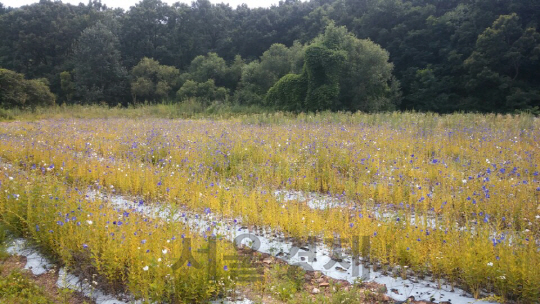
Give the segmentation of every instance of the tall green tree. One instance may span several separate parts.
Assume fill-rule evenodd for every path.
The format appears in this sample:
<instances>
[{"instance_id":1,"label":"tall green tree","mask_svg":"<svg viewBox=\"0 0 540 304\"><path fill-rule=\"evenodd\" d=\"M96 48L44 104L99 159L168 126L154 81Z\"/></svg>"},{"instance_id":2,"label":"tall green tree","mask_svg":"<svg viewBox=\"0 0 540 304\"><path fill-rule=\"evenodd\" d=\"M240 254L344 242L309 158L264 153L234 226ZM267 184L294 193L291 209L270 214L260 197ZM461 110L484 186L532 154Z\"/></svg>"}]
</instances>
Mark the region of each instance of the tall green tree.
<instances>
[{"instance_id":1,"label":"tall green tree","mask_svg":"<svg viewBox=\"0 0 540 304\"><path fill-rule=\"evenodd\" d=\"M78 38L84 29L94 23L98 13L91 3L87 6L75 6L55 1L42 0L38 3L23 6L0 15L0 66L22 73L29 78L47 78L54 92L60 93L59 73L70 68L69 63L73 50L74 41Z\"/></svg>"},{"instance_id":2,"label":"tall green tree","mask_svg":"<svg viewBox=\"0 0 540 304\"><path fill-rule=\"evenodd\" d=\"M206 55L200 55L194 58L191 63L187 71L189 74L183 76L191 80L198 82L204 82L211 78L218 86L222 86L225 84L228 71L228 67L226 61L217 54L215 53L209 53Z\"/></svg>"},{"instance_id":3,"label":"tall green tree","mask_svg":"<svg viewBox=\"0 0 540 304\"><path fill-rule=\"evenodd\" d=\"M388 53L379 46L368 40L359 40L351 34L343 27L336 27L331 23L326 29L324 34L319 36L306 48L304 57L305 64L301 75L290 74L281 79L269 90L266 99L268 103L278 107L296 111L307 110L311 111L328 110L360 110L367 111L394 110L399 101L399 87L392 74L393 65L388 62Z\"/></svg>"},{"instance_id":4,"label":"tall green tree","mask_svg":"<svg viewBox=\"0 0 540 304\"><path fill-rule=\"evenodd\" d=\"M137 99L155 102L174 98L173 93L179 88L177 87L179 80L179 70L172 66L160 65L158 61L145 57L132 69L131 74L132 79L131 84L131 92L133 97L133 101L137 103Z\"/></svg>"},{"instance_id":5,"label":"tall green tree","mask_svg":"<svg viewBox=\"0 0 540 304\"><path fill-rule=\"evenodd\" d=\"M72 103L74 94L75 94L75 85L73 81L71 73L67 71L63 71L60 75L60 79L62 94L64 98L64 100L68 103Z\"/></svg>"},{"instance_id":6,"label":"tall green tree","mask_svg":"<svg viewBox=\"0 0 540 304\"><path fill-rule=\"evenodd\" d=\"M159 0L143 0L136 4L120 18L120 24L121 30L119 35L120 43L120 49L123 55L124 62L127 67L134 67L143 57L153 58L162 63L168 65L173 65L178 52L181 45L174 45L176 41L172 38L172 33L176 28L178 20L178 13L171 7Z\"/></svg>"},{"instance_id":7,"label":"tall green tree","mask_svg":"<svg viewBox=\"0 0 540 304\"><path fill-rule=\"evenodd\" d=\"M470 77L467 85L471 92L472 99L475 103L472 107L485 111L507 111L537 107L540 106L540 91L538 86L540 82L536 76L540 68L540 36L535 27L531 26L523 29L516 13L509 15L502 15L478 37L474 51L465 62Z\"/></svg>"},{"instance_id":8,"label":"tall green tree","mask_svg":"<svg viewBox=\"0 0 540 304\"><path fill-rule=\"evenodd\" d=\"M99 22L93 26L84 30L77 42L74 55L74 75L77 94L81 101L85 103L98 102L104 101L111 105L115 105L119 103L126 103L129 92L128 75L126 69L122 66L118 40L116 36L103 23Z\"/></svg>"},{"instance_id":9,"label":"tall green tree","mask_svg":"<svg viewBox=\"0 0 540 304\"><path fill-rule=\"evenodd\" d=\"M243 68L240 82L235 97L236 101L242 104L262 103L265 95L272 86L281 78L289 73L301 73L304 62L304 54L305 50L304 46L299 43L295 43L289 48L282 44L274 44L267 50L263 53L259 60L252 61Z\"/></svg>"}]
</instances>

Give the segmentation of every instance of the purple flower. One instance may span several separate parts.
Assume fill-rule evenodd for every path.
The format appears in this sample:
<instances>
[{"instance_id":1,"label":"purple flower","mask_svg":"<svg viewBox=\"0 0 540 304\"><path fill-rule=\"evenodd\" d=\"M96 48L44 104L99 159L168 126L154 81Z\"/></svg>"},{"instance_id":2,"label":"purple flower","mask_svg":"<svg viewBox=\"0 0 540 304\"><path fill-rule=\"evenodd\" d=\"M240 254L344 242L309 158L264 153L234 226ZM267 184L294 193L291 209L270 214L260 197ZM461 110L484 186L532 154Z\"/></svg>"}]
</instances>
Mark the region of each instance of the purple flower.
<instances>
[{"instance_id":1,"label":"purple flower","mask_svg":"<svg viewBox=\"0 0 540 304\"><path fill-rule=\"evenodd\" d=\"M226 271L228 271L228 267L226 264L224 267L225 272Z\"/></svg>"},{"instance_id":2,"label":"purple flower","mask_svg":"<svg viewBox=\"0 0 540 304\"><path fill-rule=\"evenodd\" d=\"M83 244L83 248L86 249L88 248L88 245L87 244Z\"/></svg>"},{"instance_id":3,"label":"purple flower","mask_svg":"<svg viewBox=\"0 0 540 304\"><path fill-rule=\"evenodd\" d=\"M144 238L141 242L141 244L145 244L146 242L146 240Z\"/></svg>"},{"instance_id":4,"label":"purple flower","mask_svg":"<svg viewBox=\"0 0 540 304\"><path fill-rule=\"evenodd\" d=\"M59 226L63 226L65 224L61 221L57 221L57 223Z\"/></svg>"}]
</instances>

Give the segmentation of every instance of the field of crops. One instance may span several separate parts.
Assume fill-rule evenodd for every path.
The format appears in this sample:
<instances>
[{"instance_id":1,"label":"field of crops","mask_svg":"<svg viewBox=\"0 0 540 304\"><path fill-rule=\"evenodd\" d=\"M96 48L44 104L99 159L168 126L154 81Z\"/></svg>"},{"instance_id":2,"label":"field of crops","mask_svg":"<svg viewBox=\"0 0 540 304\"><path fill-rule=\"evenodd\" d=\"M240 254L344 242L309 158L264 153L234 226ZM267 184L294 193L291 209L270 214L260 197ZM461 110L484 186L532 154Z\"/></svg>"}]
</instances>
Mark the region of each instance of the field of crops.
<instances>
[{"instance_id":1,"label":"field of crops","mask_svg":"<svg viewBox=\"0 0 540 304\"><path fill-rule=\"evenodd\" d=\"M111 291L129 293L138 298L164 302L203 301L231 288L236 284L229 258L237 253L233 244L225 235L239 220L245 225L279 233L299 241L314 237L320 240L339 237L346 241L359 237L370 245L362 258L379 269L386 269L403 278L411 275L424 276L465 289L474 296L495 295L504 300L535 304L540 297L540 122L531 115L514 116L463 114L443 116L411 113L337 114L286 116L280 114L252 115L223 120L110 119L63 119L0 123L0 157L3 169L0 175L0 220L11 232L35 241L42 249L78 271L95 273ZM167 216L155 217L116 206L104 198L114 195L132 198L137 205L183 210L192 214L213 215L214 225L201 232ZM187 239L195 259L184 259ZM215 258L209 259L199 249L216 250ZM319 207L306 198L318 196ZM351 242L343 241L343 247L354 249ZM192 261L201 264L193 268Z\"/></svg>"}]
</instances>

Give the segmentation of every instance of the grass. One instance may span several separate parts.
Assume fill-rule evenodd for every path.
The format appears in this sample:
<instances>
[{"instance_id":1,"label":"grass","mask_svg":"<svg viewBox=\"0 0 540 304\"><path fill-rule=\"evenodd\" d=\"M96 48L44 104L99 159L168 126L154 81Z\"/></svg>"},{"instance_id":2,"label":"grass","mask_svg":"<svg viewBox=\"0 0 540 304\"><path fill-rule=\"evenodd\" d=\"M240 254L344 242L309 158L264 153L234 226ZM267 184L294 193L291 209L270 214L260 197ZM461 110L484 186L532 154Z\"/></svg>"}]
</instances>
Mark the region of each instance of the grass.
<instances>
[{"instance_id":1,"label":"grass","mask_svg":"<svg viewBox=\"0 0 540 304\"><path fill-rule=\"evenodd\" d=\"M28 278L18 271L13 271L7 276L2 276L0 279L0 299L2 303L23 304L27 303L30 304L43 304L56 303L50 299L42 289Z\"/></svg>"},{"instance_id":2,"label":"grass","mask_svg":"<svg viewBox=\"0 0 540 304\"><path fill-rule=\"evenodd\" d=\"M2 181L3 189L12 194L3 197L0 209L3 213L2 220L17 235L32 239L45 251L81 277L98 283L108 292L119 293L129 290L134 296L156 301L187 302L202 301L212 297L230 287L232 283L230 276L224 269L226 263L222 257L236 253L232 245L218 240L215 259L217 264L216 277L210 282L207 276L211 264L205 255L195 250L191 251L193 258L199 261L197 266L188 264L189 260L182 262L178 269L172 269L172 265L183 258L183 243L190 244L193 248L204 249L209 245L202 237L194 235L181 223L150 219L140 215L104 207L105 203L100 200L89 200L79 191L66 185L53 176L44 176L33 174L16 175L12 172L10 182Z\"/></svg>"},{"instance_id":3,"label":"grass","mask_svg":"<svg viewBox=\"0 0 540 304\"><path fill-rule=\"evenodd\" d=\"M143 198L146 203L160 202L202 213L209 209L219 217L241 217L246 224L272 228L299 239L310 237L330 238L337 234L348 240L355 236L371 235L369 257L382 268L401 266L465 288L478 297L485 292L492 292L501 297L527 303L540 299L540 262L539 155L540 121L529 114L510 115L387 113L376 114L346 113L299 114L275 113L220 115L208 117L208 112L191 120L162 119L166 112L177 105L162 105L128 109L113 109L105 114L99 106L77 113L76 107L39 114L11 113L23 121L0 125L0 156L25 174L12 176L2 175L1 220L12 229L38 241L68 265L76 265L74 257L92 266L90 272L98 273L112 290L121 291L124 287L139 297L152 300L179 299L202 300L210 297L234 282L225 272L220 273L224 286L211 285L199 274L173 278L174 284L169 284L171 273L156 262L167 241L187 228L172 222L146 223L142 215L130 215L131 225L110 225L122 215L101 201L89 202L84 197L88 187L101 192ZM272 193L278 189L321 193L343 201L343 206L321 210L309 208L303 201L283 202ZM82 229L64 219L73 212L76 218L87 217L95 224ZM294 293L294 282L279 280L282 300ZM141 254L142 235L150 233L146 249L156 250L150 255ZM193 240L198 240L195 248L204 247L204 238L191 234ZM223 241L223 252L234 251ZM179 244L170 251L180 255ZM155 270L148 272L141 270L147 265Z\"/></svg>"},{"instance_id":4,"label":"grass","mask_svg":"<svg viewBox=\"0 0 540 304\"><path fill-rule=\"evenodd\" d=\"M59 296L54 296L46 292L44 288L30 277L28 273L24 273L18 268L10 269L6 266L6 262L10 255L6 252L7 246L11 238L6 228L1 222L0 225L0 275L0 303L13 304L45 304L70 303L71 291L64 289L59 289Z\"/></svg>"},{"instance_id":5,"label":"grass","mask_svg":"<svg viewBox=\"0 0 540 304\"><path fill-rule=\"evenodd\" d=\"M5 121L22 120L27 121L43 119L91 118L130 118L134 119L143 118L166 118L171 119L180 118L185 119L189 118L193 119L209 117L223 119L263 113L270 113L271 109L267 109L255 106L245 106L226 104L213 104L208 107L202 107L201 104L194 100L189 100L179 103L141 104L124 107L120 106L112 107L101 105L59 105L51 107L38 107L34 109L0 109L0 121Z\"/></svg>"}]
</instances>

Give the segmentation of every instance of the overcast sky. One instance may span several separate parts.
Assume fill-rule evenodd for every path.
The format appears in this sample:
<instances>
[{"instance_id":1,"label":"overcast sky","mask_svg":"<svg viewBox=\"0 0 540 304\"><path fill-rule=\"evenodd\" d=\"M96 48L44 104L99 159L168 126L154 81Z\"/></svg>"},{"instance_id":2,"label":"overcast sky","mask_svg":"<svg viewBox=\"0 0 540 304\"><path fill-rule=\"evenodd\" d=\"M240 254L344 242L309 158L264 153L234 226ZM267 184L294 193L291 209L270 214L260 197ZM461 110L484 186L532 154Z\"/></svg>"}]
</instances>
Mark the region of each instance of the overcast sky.
<instances>
[{"instance_id":1,"label":"overcast sky","mask_svg":"<svg viewBox=\"0 0 540 304\"><path fill-rule=\"evenodd\" d=\"M229 3L230 6L234 8L238 5L245 3L251 8L258 7L270 7L272 4L277 5L279 2L279 0L210 0L210 2L215 3ZM120 7L126 10L131 6L133 6L141 0L102 0L101 2L109 7ZM39 2L39 0L0 0L0 3L4 3L4 6L18 7L34 3ZM81 2L87 4L89 0L62 0L63 3L69 3L77 5ZM164 2L171 4L177 2L181 2L190 4L193 1L189 0L161 0Z\"/></svg>"}]
</instances>

